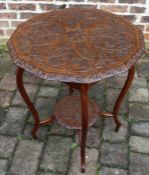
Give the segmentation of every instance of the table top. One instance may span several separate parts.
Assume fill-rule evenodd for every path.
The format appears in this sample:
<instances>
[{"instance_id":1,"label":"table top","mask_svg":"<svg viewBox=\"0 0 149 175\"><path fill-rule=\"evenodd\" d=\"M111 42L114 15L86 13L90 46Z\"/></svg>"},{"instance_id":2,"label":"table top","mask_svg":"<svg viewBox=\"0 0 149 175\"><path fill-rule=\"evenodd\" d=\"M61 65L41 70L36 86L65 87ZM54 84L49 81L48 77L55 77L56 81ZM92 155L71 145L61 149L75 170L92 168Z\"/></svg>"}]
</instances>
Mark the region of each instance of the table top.
<instances>
[{"instance_id":1,"label":"table top","mask_svg":"<svg viewBox=\"0 0 149 175\"><path fill-rule=\"evenodd\" d=\"M57 80L66 82L87 83L91 83L114 75L129 70L131 67L144 52L144 41L142 32L135 26L123 17L100 10L96 9L69 8L67 9L58 9L37 15L25 22L19 25L8 41L8 46L14 63L19 66L41 78L49 80Z\"/></svg>"}]
</instances>

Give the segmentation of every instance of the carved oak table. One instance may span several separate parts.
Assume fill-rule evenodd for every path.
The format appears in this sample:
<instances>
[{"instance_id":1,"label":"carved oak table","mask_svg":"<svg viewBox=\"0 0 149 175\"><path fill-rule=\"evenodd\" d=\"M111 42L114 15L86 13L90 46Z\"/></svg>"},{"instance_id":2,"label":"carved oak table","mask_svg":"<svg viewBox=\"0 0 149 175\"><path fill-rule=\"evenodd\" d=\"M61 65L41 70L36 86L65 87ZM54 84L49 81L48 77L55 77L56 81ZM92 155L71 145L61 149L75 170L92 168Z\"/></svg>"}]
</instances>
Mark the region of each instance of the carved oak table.
<instances>
[{"instance_id":1,"label":"carved oak table","mask_svg":"<svg viewBox=\"0 0 149 175\"><path fill-rule=\"evenodd\" d=\"M27 21L19 25L15 32L12 35L8 42L8 44L13 61L18 67L16 77L18 88L23 98L27 104L33 115L35 122L32 134L34 137L40 125L51 123L54 117L62 124L69 128L79 129L78 130L80 140L81 168L81 172L85 172L85 146L88 126L92 125L96 120L99 115L103 117L113 117L116 126L115 130L116 132L120 128L121 124L118 118L118 112L121 104L130 86L134 76L135 69L134 65L137 60L144 52L144 41L142 32L139 29L122 17L101 10L93 9L69 9L59 9L38 15ZM40 78L48 80L57 80L68 84L70 88L70 96L64 97L56 106L53 115L44 121L40 121L37 110L35 108L27 95L22 82L22 76L24 70L28 71ZM129 71L127 79L123 88L117 100L112 113L102 112L94 101L88 99L88 90L98 81L102 79L116 75L125 71ZM73 89L76 89L80 91L80 96L76 96L72 95Z\"/></svg>"}]
</instances>

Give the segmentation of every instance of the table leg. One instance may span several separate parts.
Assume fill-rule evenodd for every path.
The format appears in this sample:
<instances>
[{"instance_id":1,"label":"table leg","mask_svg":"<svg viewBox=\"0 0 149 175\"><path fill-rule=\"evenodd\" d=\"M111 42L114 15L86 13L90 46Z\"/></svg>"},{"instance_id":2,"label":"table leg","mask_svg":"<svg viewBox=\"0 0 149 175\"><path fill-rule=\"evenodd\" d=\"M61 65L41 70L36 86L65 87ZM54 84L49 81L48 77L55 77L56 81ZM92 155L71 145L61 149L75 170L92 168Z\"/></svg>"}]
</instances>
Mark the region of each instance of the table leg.
<instances>
[{"instance_id":1,"label":"table leg","mask_svg":"<svg viewBox=\"0 0 149 175\"><path fill-rule=\"evenodd\" d=\"M70 84L69 89L69 95L71 96L73 92L73 89Z\"/></svg>"},{"instance_id":2,"label":"table leg","mask_svg":"<svg viewBox=\"0 0 149 175\"><path fill-rule=\"evenodd\" d=\"M26 103L28 107L32 113L34 118L35 124L34 122L34 126L32 130L32 135L35 139L36 137L36 132L38 131L39 127L39 122L40 124L38 113L34 106L30 100L27 94L23 85L23 81L22 80L24 69L23 69L19 67L18 68L16 76L16 80L18 89L22 97Z\"/></svg>"},{"instance_id":3,"label":"table leg","mask_svg":"<svg viewBox=\"0 0 149 175\"><path fill-rule=\"evenodd\" d=\"M125 82L124 86L119 95L116 101L113 112L113 117L116 125L115 132L118 132L119 128L120 128L121 124L118 118L118 112L120 108L120 106L122 102L123 101L126 94L127 94L128 90L130 87L132 83L132 81L134 77L135 70L135 66L133 65L131 69L129 71L126 82Z\"/></svg>"},{"instance_id":4,"label":"table leg","mask_svg":"<svg viewBox=\"0 0 149 175\"><path fill-rule=\"evenodd\" d=\"M88 121L88 85L86 84L81 84L81 103L82 115L81 113L82 117L82 129L80 131L80 143L81 141L80 145L81 149L80 148L81 160L81 172L84 173L85 171L85 151L86 139L87 135Z\"/></svg>"}]
</instances>

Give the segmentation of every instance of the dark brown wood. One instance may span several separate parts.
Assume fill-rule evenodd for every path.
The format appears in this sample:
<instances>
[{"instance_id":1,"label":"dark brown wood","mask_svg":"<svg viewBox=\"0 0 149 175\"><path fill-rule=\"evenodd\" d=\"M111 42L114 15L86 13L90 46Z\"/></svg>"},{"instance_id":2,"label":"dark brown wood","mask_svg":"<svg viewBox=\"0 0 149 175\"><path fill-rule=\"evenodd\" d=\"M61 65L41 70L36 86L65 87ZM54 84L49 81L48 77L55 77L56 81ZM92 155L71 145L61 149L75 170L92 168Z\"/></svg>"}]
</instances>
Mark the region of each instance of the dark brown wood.
<instances>
[{"instance_id":1,"label":"dark brown wood","mask_svg":"<svg viewBox=\"0 0 149 175\"><path fill-rule=\"evenodd\" d=\"M13 60L15 64L31 72L41 78L49 80L59 80L65 82L86 83L88 84L119 73L129 70L137 60L144 52L144 41L142 32L136 27L121 16L116 15L97 9L67 8L69 9L59 9L38 15L18 26L18 27L9 40L8 45Z\"/></svg>"},{"instance_id":2,"label":"dark brown wood","mask_svg":"<svg viewBox=\"0 0 149 175\"><path fill-rule=\"evenodd\" d=\"M42 121L40 121L38 113L36 109L33 104L29 98L25 89L23 85L23 75L24 69L23 69L19 67L18 68L16 76L16 80L18 89L23 99L27 105L31 112L34 118L34 126L31 133L34 138L38 138L36 136L36 132L38 131L39 127L39 125L43 125L48 124L53 122L54 118L55 117L51 116L47 119Z\"/></svg>"},{"instance_id":3,"label":"dark brown wood","mask_svg":"<svg viewBox=\"0 0 149 175\"><path fill-rule=\"evenodd\" d=\"M89 117L88 113L89 115L88 110L88 85L86 84L82 84L81 87L81 101L82 117L82 123L81 136L80 140L81 142L81 146L80 144L81 148L80 150L81 158L81 172L84 173L85 171L86 160L85 159L85 148L87 135L88 121L88 115Z\"/></svg>"},{"instance_id":4,"label":"dark brown wood","mask_svg":"<svg viewBox=\"0 0 149 175\"><path fill-rule=\"evenodd\" d=\"M42 121L39 120L38 113L27 95L23 85L22 78L24 69L43 79L52 80L58 80L67 83L70 88L69 97L66 97L56 105L54 114L59 121L68 127L79 129L79 133L81 161L81 172L85 172L85 146L87 134L87 127L94 123L97 115L99 114L104 117L113 117L116 125L115 132L119 129L121 124L118 118L118 112L121 104L131 84L134 74L134 64L144 52L144 40L142 32L134 25L122 17L117 15L106 12L102 10L81 8L71 9L58 9L38 15L27 21L19 25L8 41L8 46L13 62L20 67L17 72L17 85L22 97L32 112L35 122L32 134L35 138L39 125L47 125L53 121L54 117L52 116ZM88 99L88 90L99 80L124 72L129 70L129 73L126 82L117 100L112 113L100 112L96 104ZM73 107L77 104L80 111L77 121L81 121L76 124L74 118L68 118L77 114ZM71 96L74 89L79 90L81 94L81 97L77 97ZM70 116L63 115L68 112Z\"/></svg>"},{"instance_id":5,"label":"dark brown wood","mask_svg":"<svg viewBox=\"0 0 149 175\"><path fill-rule=\"evenodd\" d=\"M74 91L72 87L70 85L69 90L69 95L72 95Z\"/></svg>"},{"instance_id":6,"label":"dark brown wood","mask_svg":"<svg viewBox=\"0 0 149 175\"><path fill-rule=\"evenodd\" d=\"M80 91L81 93L81 83L75 83L69 82L65 82L65 84L67 84L71 89L75 89ZM89 90L94 84L97 84L95 83L91 83L89 84L88 85Z\"/></svg>"},{"instance_id":7,"label":"dark brown wood","mask_svg":"<svg viewBox=\"0 0 149 175\"><path fill-rule=\"evenodd\" d=\"M38 113L34 106L30 100L27 94L23 85L23 81L22 81L24 69L23 69L19 67L18 68L16 76L16 80L18 89L22 97L26 103L28 107L32 113L34 118L34 128L32 129L32 133L31 131L33 137L36 138L36 133L39 127L39 122L40 122L39 118Z\"/></svg>"},{"instance_id":8,"label":"dark brown wood","mask_svg":"<svg viewBox=\"0 0 149 175\"><path fill-rule=\"evenodd\" d=\"M118 112L120 108L121 104L125 97L128 92L128 90L132 83L132 81L134 77L135 70L135 66L132 66L132 67L129 71L126 82L125 83L123 88L118 97L113 110L113 114L114 118L113 116L116 126L115 131L117 132L119 129L121 125L121 123L118 118Z\"/></svg>"},{"instance_id":9,"label":"dark brown wood","mask_svg":"<svg viewBox=\"0 0 149 175\"><path fill-rule=\"evenodd\" d=\"M67 96L65 97L61 100L55 105L54 112L53 114L55 118L56 118L59 123L70 129L81 129L82 127L81 120L82 116L81 109L81 101L80 96L77 96L73 95L71 96ZM99 108L95 101L93 100L89 100L88 103L88 126L90 126L94 124L99 117Z\"/></svg>"},{"instance_id":10,"label":"dark brown wood","mask_svg":"<svg viewBox=\"0 0 149 175\"><path fill-rule=\"evenodd\" d=\"M74 90L75 89L81 92L81 83L75 83L69 82L65 82L65 85L66 83L69 87L69 95L73 95L72 94ZM88 88L90 89L94 84L97 84L95 83L97 82L88 84Z\"/></svg>"}]
</instances>

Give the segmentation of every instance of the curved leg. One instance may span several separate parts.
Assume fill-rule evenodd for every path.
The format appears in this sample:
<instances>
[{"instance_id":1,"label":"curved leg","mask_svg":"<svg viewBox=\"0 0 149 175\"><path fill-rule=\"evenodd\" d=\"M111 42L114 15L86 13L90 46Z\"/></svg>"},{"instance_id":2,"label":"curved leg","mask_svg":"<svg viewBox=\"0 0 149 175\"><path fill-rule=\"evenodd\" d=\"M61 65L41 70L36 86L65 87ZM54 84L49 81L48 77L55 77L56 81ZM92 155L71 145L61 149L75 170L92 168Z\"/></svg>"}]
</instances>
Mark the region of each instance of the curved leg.
<instances>
[{"instance_id":1,"label":"curved leg","mask_svg":"<svg viewBox=\"0 0 149 175\"><path fill-rule=\"evenodd\" d=\"M114 120L116 125L115 132L119 132L118 131L121 125L120 121L118 119L118 112L120 108L120 106L124 98L127 93L129 88L131 85L132 81L134 77L135 70L135 66L133 65L131 69L129 71L126 82L125 82L124 86L117 99L114 107L113 114Z\"/></svg>"},{"instance_id":2,"label":"curved leg","mask_svg":"<svg viewBox=\"0 0 149 175\"><path fill-rule=\"evenodd\" d=\"M80 143L81 149L80 148L81 159L81 172L84 173L85 171L85 151L86 139L87 135L88 121L88 85L84 84L81 84L81 101L82 115L81 113L82 117L82 129L79 131L81 131L80 136L80 141L81 145Z\"/></svg>"},{"instance_id":3,"label":"curved leg","mask_svg":"<svg viewBox=\"0 0 149 175\"><path fill-rule=\"evenodd\" d=\"M24 69L23 69L19 67L17 71L16 78L17 86L20 93L22 97L26 103L28 107L32 113L34 118L35 123L33 128L32 131L32 135L35 139L36 137L36 133L39 128L39 121L40 123L38 113L30 100L27 94L23 85L22 79L23 75Z\"/></svg>"}]
</instances>

